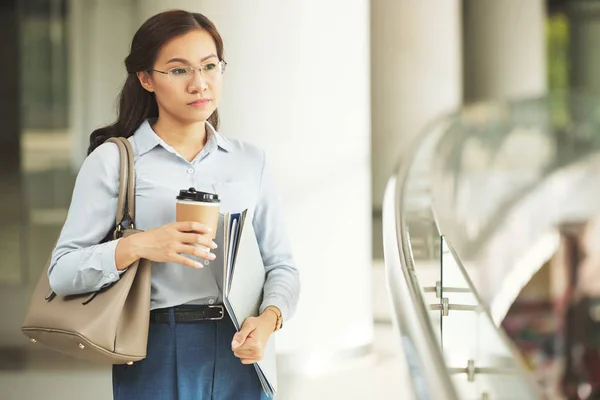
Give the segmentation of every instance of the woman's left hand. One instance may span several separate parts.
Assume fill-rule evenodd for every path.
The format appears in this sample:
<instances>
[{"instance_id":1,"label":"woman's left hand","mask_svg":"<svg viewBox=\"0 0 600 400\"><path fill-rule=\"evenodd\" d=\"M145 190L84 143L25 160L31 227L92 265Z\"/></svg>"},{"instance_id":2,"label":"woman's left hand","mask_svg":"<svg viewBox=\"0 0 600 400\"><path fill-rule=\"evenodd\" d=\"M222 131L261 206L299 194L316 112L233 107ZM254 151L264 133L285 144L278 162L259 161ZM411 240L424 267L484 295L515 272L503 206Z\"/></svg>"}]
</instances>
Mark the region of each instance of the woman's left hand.
<instances>
[{"instance_id":1,"label":"woman's left hand","mask_svg":"<svg viewBox=\"0 0 600 400\"><path fill-rule=\"evenodd\" d=\"M276 313L266 310L258 317L249 317L243 323L240 331L235 334L232 343L232 349L236 357L240 358L243 364L251 364L256 362L262 360L264 354L264 350L269 339L274 330L277 320Z\"/></svg>"}]
</instances>

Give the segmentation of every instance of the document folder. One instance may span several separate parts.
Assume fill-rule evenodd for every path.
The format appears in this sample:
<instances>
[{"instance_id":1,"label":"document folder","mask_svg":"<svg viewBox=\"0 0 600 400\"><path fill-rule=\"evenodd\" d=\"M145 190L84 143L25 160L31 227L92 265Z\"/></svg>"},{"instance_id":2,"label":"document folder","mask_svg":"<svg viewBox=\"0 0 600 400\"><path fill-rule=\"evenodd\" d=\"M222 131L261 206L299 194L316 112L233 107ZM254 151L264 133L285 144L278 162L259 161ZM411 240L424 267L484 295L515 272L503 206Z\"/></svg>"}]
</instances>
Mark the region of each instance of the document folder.
<instances>
[{"instance_id":1,"label":"document folder","mask_svg":"<svg viewBox=\"0 0 600 400\"><path fill-rule=\"evenodd\" d=\"M219 229L217 242L222 250L222 263L216 263L217 270L213 269L213 274L221 292L223 302L233 322L235 328L239 331L245 319L249 317L258 317L263 295L263 289L266 277L264 265L252 223L252 215L247 209L240 213L229 213L221 216L219 223ZM274 335L271 335L264 351L263 359L253 364L265 393L273 399L277 391L277 378L275 344Z\"/></svg>"}]
</instances>

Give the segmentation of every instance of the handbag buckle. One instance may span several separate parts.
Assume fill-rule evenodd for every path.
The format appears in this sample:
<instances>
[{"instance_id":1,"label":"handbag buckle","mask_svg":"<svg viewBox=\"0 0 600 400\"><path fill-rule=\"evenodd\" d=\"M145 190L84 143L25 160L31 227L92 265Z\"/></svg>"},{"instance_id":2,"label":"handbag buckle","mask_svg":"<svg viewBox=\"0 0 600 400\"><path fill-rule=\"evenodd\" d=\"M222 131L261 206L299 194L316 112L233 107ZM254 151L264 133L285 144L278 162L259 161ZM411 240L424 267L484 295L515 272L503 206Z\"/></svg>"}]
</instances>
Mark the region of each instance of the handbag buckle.
<instances>
[{"instance_id":1,"label":"handbag buckle","mask_svg":"<svg viewBox=\"0 0 600 400\"><path fill-rule=\"evenodd\" d=\"M121 223L117 225L116 230L116 238L118 238L122 237L123 233L123 229L127 229L128 228L123 228L123 223ZM130 222L130 223L129 229L134 231L135 227L133 222Z\"/></svg>"}]
</instances>

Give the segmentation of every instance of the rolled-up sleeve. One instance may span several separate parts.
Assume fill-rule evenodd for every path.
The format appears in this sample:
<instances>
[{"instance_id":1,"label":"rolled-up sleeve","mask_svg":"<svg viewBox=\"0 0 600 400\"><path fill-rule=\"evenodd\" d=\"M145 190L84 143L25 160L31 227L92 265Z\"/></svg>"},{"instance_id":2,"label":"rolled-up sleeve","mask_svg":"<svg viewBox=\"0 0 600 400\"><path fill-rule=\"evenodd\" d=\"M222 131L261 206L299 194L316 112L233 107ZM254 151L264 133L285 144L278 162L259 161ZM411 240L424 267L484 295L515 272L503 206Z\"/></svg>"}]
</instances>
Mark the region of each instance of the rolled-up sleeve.
<instances>
[{"instance_id":1,"label":"rolled-up sleeve","mask_svg":"<svg viewBox=\"0 0 600 400\"><path fill-rule=\"evenodd\" d=\"M118 240L101 243L106 236L114 229L119 181L119 150L115 144L108 143L100 146L86 158L78 174L66 220L52 255L48 274L51 287L57 295L69 295L86 293L98 290L105 285L118 281L120 275L115 263L115 253Z\"/></svg>"},{"instance_id":2,"label":"rolled-up sleeve","mask_svg":"<svg viewBox=\"0 0 600 400\"><path fill-rule=\"evenodd\" d=\"M277 190L263 151L263 161L261 181L258 201L256 206L253 224L266 272L266 278L263 295L263 299L260 309L261 314L269 306L276 306L281 312L284 320L289 320L295 313L300 291L300 283L299 274L292 257L291 247L285 229L281 197Z\"/></svg>"}]
</instances>

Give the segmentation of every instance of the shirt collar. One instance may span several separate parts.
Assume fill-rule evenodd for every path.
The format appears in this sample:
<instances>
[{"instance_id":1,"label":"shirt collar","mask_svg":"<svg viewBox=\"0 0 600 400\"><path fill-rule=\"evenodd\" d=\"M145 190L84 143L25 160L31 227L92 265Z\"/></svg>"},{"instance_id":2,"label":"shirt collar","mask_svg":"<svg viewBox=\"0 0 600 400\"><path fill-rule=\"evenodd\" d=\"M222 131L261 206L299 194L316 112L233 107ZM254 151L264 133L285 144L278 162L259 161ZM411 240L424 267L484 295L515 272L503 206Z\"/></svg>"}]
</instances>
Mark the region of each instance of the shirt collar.
<instances>
[{"instance_id":1,"label":"shirt collar","mask_svg":"<svg viewBox=\"0 0 600 400\"><path fill-rule=\"evenodd\" d=\"M146 153L151 150L159 144L159 138L152 129L149 120L145 120L137 129L134 134L134 138L138 154L140 156Z\"/></svg>"},{"instance_id":2,"label":"shirt collar","mask_svg":"<svg viewBox=\"0 0 600 400\"><path fill-rule=\"evenodd\" d=\"M135 143L138 151L138 157L148 152L158 145L162 145L168 149L171 149L154 131L151 126L149 119L146 119L137 129L134 134ZM212 125L208 122L206 122L207 132L208 137L206 145L206 150L211 151L215 148L218 147L227 152L231 151L232 147L230 142L216 131Z\"/></svg>"},{"instance_id":3,"label":"shirt collar","mask_svg":"<svg viewBox=\"0 0 600 400\"><path fill-rule=\"evenodd\" d=\"M232 148L230 141L217 132L213 126L207 121L206 124L207 129L207 133L209 136L209 140L215 138L218 147L226 151L227 152L231 152ZM208 144L208 139L207 142Z\"/></svg>"}]
</instances>

